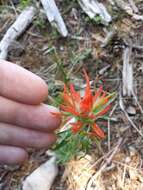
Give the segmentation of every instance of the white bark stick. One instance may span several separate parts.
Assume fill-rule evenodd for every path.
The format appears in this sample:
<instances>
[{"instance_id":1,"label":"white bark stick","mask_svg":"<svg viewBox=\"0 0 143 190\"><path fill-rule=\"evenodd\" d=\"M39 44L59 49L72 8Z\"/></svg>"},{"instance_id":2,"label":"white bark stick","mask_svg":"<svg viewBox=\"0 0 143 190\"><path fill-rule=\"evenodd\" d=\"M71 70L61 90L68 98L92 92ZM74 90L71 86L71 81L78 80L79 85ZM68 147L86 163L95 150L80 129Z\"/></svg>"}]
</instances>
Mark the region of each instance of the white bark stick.
<instances>
[{"instance_id":1,"label":"white bark stick","mask_svg":"<svg viewBox=\"0 0 143 190\"><path fill-rule=\"evenodd\" d=\"M110 15L107 11L105 7L102 3L100 3L96 0L78 0L79 3L84 12L92 19L97 15L101 15L100 16L104 25L105 23L106 25L110 22L111 22L112 19Z\"/></svg>"},{"instance_id":2,"label":"white bark stick","mask_svg":"<svg viewBox=\"0 0 143 190\"><path fill-rule=\"evenodd\" d=\"M19 15L17 19L10 27L7 31L0 43L0 59L6 59L7 57L8 52L8 48L14 40L15 40L22 34L32 21L35 14L35 8L33 7L29 7L27 8Z\"/></svg>"},{"instance_id":3,"label":"white bark stick","mask_svg":"<svg viewBox=\"0 0 143 190\"><path fill-rule=\"evenodd\" d=\"M56 27L63 37L65 37L69 34L68 33L66 26L62 17L58 9L54 0L40 0L46 13L48 19L50 23Z\"/></svg>"},{"instance_id":4,"label":"white bark stick","mask_svg":"<svg viewBox=\"0 0 143 190\"><path fill-rule=\"evenodd\" d=\"M133 93L133 67L131 63L130 64L131 49L127 47L124 51L123 54L123 93L124 97L126 95L131 96Z\"/></svg>"}]
</instances>

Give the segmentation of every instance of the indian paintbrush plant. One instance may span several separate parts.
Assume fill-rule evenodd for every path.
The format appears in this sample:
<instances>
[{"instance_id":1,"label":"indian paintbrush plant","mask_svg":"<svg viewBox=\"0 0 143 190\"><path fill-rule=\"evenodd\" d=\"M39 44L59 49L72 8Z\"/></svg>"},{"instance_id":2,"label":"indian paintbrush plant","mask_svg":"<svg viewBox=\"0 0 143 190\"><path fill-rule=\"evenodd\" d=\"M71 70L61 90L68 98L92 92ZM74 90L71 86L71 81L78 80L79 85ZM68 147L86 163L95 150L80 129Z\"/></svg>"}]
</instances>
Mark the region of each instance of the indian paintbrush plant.
<instances>
[{"instance_id":1,"label":"indian paintbrush plant","mask_svg":"<svg viewBox=\"0 0 143 190\"><path fill-rule=\"evenodd\" d=\"M64 89L61 95L62 100L60 104L60 108L63 119L63 124L58 135L58 139L56 144L53 148L57 155L58 162L63 164L76 156L81 152L87 153L91 148L93 143L96 142L97 145L101 140L105 138L105 134L103 130L97 123L98 120L107 118L106 116L107 112L111 109L111 104L115 98L115 93L110 94L104 91L102 86L98 87L94 93L92 91L89 78L85 70L83 70L86 83L85 91L83 96L77 91L75 89L73 84L64 85ZM52 113L55 114L57 113Z\"/></svg>"}]
</instances>

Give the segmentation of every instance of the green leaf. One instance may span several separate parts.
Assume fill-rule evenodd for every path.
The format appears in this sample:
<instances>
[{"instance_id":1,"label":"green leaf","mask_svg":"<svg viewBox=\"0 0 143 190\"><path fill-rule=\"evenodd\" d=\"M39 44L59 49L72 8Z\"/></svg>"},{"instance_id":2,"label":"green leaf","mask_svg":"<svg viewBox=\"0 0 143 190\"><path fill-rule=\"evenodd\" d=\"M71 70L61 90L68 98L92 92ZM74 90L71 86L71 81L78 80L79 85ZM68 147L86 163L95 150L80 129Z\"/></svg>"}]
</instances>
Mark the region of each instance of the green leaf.
<instances>
[{"instance_id":1,"label":"green leaf","mask_svg":"<svg viewBox=\"0 0 143 190\"><path fill-rule=\"evenodd\" d=\"M69 130L58 134L59 136L57 143L53 149L56 152L57 156L57 162L61 164L63 164L74 158L76 156L82 151L83 152L86 154L89 150L90 149L92 144L92 140L87 136L85 136L85 133L87 131L87 127L85 132L82 131L80 133L74 134Z\"/></svg>"}]
</instances>

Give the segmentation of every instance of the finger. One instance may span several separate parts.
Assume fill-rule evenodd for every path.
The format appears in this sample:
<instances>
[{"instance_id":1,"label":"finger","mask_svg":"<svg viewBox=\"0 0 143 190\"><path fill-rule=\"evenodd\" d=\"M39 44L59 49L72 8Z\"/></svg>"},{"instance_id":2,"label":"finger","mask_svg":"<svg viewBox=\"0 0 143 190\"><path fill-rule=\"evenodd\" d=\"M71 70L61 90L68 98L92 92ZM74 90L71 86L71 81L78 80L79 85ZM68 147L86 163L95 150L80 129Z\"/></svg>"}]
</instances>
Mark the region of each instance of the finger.
<instances>
[{"instance_id":1,"label":"finger","mask_svg":"<svg viewBox=\"0 0 143 190\"><path fill-rule=\"evenodd\" d=\"M24 149L16 147L6 146L0 145L0 164L19 164L23 162L28 158L28 154L27 153Z\"/></svg>"},{"instance_id":2,"label":"finger","mask_svg":"<svg viewBox=\"0 0 143 190\"><path fill-rule=\"evenodd\" d=\"M59 127L61 119L52 114L52 112L57 112L59 111L55 108L54 107L43 104L39 105L29 105L23 104L16 102L10 100L2 97L0 97L0 122L12 124L17 125L23 127L29 128L37 130L50 131L54 130Z\"/></svg>"},{"instance_id":3,"label":"finger","mask_svg":"<svg viewBox=\"0 0 143 190\"><path fill-rule=\"evenodd\" d=\"M2 60L0 60L0 95L7 97L7 98L22 102L22 103L31 104L38 104L44 100L47 97L48 91L46 83L39 77L35 75L29 71L15 64Z\"/></svg>"},{"instance_id":4,"label":"finger","mask_svg":"<svg viewBox=\"0 0 143 190\"><path fill-rule=\"evenodd\" d=\"M23 128L17 127L18 126L2 123L0 123L0 144L3 145L8 145L22 147L26 147L32 148L30 147L37 148L41 148L48 147L55 142L56 138L54 134L49 134L36 131Z\"/></svg>"}]
</instances>

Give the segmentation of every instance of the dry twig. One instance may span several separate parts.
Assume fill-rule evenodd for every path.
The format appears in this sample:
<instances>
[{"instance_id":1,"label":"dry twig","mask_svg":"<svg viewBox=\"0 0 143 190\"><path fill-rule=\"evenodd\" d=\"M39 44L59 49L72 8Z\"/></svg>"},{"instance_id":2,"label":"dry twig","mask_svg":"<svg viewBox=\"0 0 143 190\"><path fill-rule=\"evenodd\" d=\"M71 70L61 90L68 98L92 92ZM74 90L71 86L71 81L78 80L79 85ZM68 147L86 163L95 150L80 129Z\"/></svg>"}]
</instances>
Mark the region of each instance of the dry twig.
<instances>
[{"instance_id":1,"label":"dry twig","mask_svg":"<svg viewBox=\"0 0 143 190\"><path fill-rule=\"evenodd\" d=\"M126 117L130 123L133 128L141 135L142 138L143 136L143 134L134 123L130 117L129 116L124 107L123 99L121 95L120 93L120 95L119 104L121 109L124 113Z\"/></svg>"},{"instance_id":2,"label":"dry twig","mask_svg":"<svg viewBox=\"0 0 143 190\"><path fill-rule=\"evenodd\" d=\"M94 181L100 176L103 171L104 173L104 171L108 164L110 164L113 158L118 151L123 139L121 138L120 138L117 143L115 147L112 151L109 156L105 161L101 167L98 171L98 172L95 173L95 175L93 175L91 179L89 184L87 185L90 186L93 182Z\"/></svg>"},{"instance_id":3,"label":"dry twig","mask_svg":"<svg viewBox=\"0 0 143 190\"><path fill-rule=\"evenodd\" d=\"M116 103L115 105L111 111L109 115L108 124L108 149L109 151L111 147L110 138L111 140L110 127L110 123L111 117L116 109L117 105Z\"/></svg>"},{"instance_id":4,"label":"dry twig","mask_svg":"<svg viewBox=\"0 0 143 190\"><path fill-rule=\"evenodd\" d=\"M115 30L111 30L113 31L108 32L104 40L101 45L101 47L106 47L115 35L116 34Z\"/></svg>"}]
</instances>

